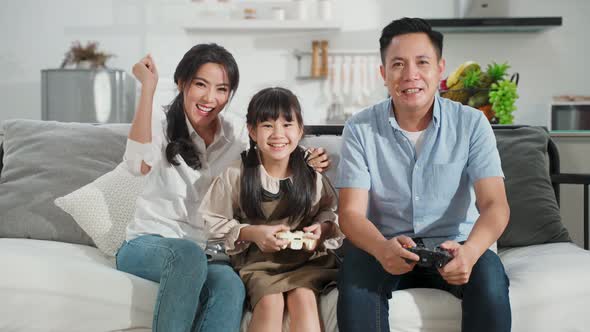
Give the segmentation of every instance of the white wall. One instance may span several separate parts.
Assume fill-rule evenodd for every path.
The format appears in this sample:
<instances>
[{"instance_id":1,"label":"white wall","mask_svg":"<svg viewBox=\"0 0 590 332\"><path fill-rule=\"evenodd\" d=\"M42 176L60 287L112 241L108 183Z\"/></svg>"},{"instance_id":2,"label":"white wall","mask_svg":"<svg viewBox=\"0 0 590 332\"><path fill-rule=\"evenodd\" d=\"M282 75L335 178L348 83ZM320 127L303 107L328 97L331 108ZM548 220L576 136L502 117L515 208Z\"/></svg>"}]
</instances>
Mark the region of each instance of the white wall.
<instances>
[{"instance_id":1,"label":"white wall","mask_svg":"<svg viewBox=\"0 0 590 332\"><path fill-rule=\"evenodd\" d=\"M440 17L451 17L455 11L453 0L426 0L419 2L392 0L334 0L334 15L342 24L342 32L334 34L270 34L225 33L189 34L182 29L184 22L197 19L197 7L187 0L151 0L146 3L138 0L93 1L87 0L10 0L4 1L0 13L0 97L1 102L0 121L11 118L40 119L40 69L58 67L64 55L73 40L98 40L103 50L117 55L107 63L112 67L127 69L148 50L157 60L161 73L163 89L171 90L170 83L166 84L182 54L195 43L214 41L226 46L235 56L240 66L242 78L240 90L231 107L233 112L243 112L250 96L263 86L280 84L294 89L302 101L307 123L321 123L326 113L316 108L321 89L321 82L295 82L296 62L291 53L292 49L308 49L312 39L328 38L333 49L378 50L379 28L392 19L405 16ZM590 49L587 32L590 28L587 15L590 11L590 0L513 0L510 5L511 16L563 16L563 26L545 32L531 33L446 34L444 55L447 60L447 73L465 60L475 60L484 65L492 61L500 62L508 61L520 75L518 110L515 114L517 123L546 125L548 105L555 94L590 94L588 80L590 68L586 59Z\"/></svg>"}]
</instances>

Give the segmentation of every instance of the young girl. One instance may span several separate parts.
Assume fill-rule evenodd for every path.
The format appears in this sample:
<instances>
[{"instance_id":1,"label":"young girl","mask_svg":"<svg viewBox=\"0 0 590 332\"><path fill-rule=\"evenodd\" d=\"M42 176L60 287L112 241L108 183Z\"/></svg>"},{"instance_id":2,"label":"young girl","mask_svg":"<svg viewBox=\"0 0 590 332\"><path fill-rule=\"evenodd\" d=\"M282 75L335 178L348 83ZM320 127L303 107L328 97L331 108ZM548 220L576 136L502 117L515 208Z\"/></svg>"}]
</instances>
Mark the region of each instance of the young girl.
<instances>
[{"instance_id":1,"label":"young girl","mask_svg":"<svg viewBox=\"0 0 590 332\"><path fill-rule=\"evenodd\" d=\"M320 322L315 293L321 292L334 285L337 273L335 257L326 253L326 249L337 248L342 240L335 212L337 199L334 189L327 179L307 165L305 149L298 145L303 133L303 124L299 102L293 93L284 88L268 88L260 91L252 98L247 110L247 123L250 139L250 148L242 153L242 159L229 167L215 179L204 199L200 209L211 237L225 239L226 252L231 255L232 263L244 282L253 308L253 315L248 331L281 331L284 309L289 311L291 331L320 331ZM286 231L302 231L310 233L308 237L316 240L317 245L302 250L282 249L288 244L288 240L276 238L277 233Z\"/></svg>"}]
</instances>

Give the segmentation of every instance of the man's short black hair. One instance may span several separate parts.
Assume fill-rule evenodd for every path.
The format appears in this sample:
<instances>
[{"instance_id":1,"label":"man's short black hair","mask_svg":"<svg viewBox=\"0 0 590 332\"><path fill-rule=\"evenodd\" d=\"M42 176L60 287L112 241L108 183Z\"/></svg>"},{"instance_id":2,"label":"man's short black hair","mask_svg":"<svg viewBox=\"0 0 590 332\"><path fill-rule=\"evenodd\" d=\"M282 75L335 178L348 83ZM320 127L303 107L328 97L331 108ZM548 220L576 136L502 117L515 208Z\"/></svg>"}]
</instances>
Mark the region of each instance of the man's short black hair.
<instances>
[{"instance_id":1,"label":"man's short black hair","mask_svg":"<svg viewBox=\"0 0 590 332\"><path fill-rule=\"evenodd\" d=\"M392 22L383 28L381 36L379 40L380 46L380 51L382 63L385 64L385 57L386 51L392 40L395 36L411 33L425 33L429 38L436 51L438 59L440 60L442 56L443 42L443 36L440 32L433 30L429 23L423 19L419 18L409 18L405 17L400 19L392 21Z\"/></svg>"}]
</instances>

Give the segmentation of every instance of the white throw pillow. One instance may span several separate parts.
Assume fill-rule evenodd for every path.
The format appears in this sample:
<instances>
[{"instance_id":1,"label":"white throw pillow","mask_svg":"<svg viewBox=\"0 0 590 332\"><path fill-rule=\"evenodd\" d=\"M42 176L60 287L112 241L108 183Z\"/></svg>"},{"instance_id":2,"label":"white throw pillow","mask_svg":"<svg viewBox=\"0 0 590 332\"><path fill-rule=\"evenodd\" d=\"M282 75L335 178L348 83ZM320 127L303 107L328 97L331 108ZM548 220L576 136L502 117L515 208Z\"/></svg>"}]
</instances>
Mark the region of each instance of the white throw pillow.
<instances>
[{"instance_id":1,"label":"white throw pillow","mask_svg":"<svg viewBox=\"0 0 590 332\"><path fill-rule=\"evenodd\" d=\"M146 176L133 176L123 164L119 164L114 170L98 178L94 181L69 194L55 199L55 204L73 217L78 224L90 237L94 242L99 250L108 256L114 256L126 237L126 228L129 222L133 219L135 211L137 198L143 189Z\"/></svg>"}]
</instances>

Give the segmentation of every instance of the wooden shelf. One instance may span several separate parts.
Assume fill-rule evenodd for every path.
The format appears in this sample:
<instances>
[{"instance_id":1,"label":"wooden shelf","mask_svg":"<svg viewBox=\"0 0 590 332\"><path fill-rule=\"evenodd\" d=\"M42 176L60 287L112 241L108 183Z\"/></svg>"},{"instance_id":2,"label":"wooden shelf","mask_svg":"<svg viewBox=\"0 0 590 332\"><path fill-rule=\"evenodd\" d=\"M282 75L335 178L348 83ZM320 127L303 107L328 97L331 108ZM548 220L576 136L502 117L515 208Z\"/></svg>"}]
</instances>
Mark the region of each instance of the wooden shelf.
<instances>
[{"instance_id":1,"label":"wooden shelf","mask_svg":"<svg viewBox=\"0 0 590 332\"><path fill-rule=\"evenodd\" d=\"M115 24L111 25L105 25L97 26L99 25L77 26L66 26L63 33L67 35L74 34L105 35L134 35L157 34L176 34L183 31L181 28L163 24L159 25L145 24L146 25L138 24Z\"/></svg>"},{"instance_id":2,"label":"wooden shelf","mask_svg":"<svg viewBox=\"0 0 590 332\"><path fill-rule=\"evenodd\" d=\"M256 19L248 20L245 19L241 20L202 20L195 24L183 27L188 33L211 32L335 32L340 30L340 25L335 22L320 21L314 20L305 21L287 20L282 21L276 20L270 20Z\"/></svg>"},{"instance_id":3,"label":"wooden shelf","mask_svg":"<svg viewBox=\"0 0 590 332\"><path fill-rule=\"evenodd\" d=\"M296 76L295 79L299 81L324 81L328 78L324 76L325 77L319 76L321 77L305 76Z\"/></svg>"}]
</instances>

